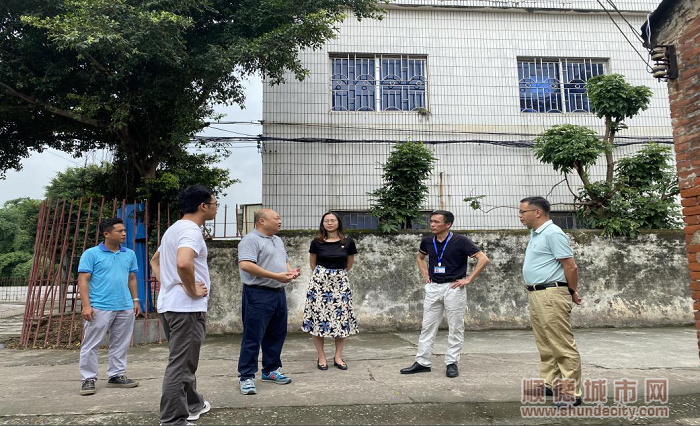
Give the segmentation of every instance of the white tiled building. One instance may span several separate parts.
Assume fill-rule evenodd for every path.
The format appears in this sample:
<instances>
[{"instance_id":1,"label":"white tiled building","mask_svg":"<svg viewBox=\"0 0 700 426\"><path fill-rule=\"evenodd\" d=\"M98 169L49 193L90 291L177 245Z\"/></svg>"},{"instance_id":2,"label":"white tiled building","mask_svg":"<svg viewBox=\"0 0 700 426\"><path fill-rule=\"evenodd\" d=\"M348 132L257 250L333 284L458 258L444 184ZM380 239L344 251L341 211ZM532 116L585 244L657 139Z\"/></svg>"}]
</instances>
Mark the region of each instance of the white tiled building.
<instances>
[{"instance_id":1,"label":"white tiled building","mask_svg":"<svg viewBox=\"0 0 700 426\"><path fill-rule=\"evenodd\" d=\"M471 195L485 195L484 205L516 207L523 196L547 195L557 211L570 211L571 194L564 183L552 189L563 178L533 158L530 148L516 146L556 124L583 124L603 134L604 122L591 114L582 87L588 77L602 73L621 73L632 84L649 86L655 93L649 109L630 121L618 141L667 140L672 136L666 85L655 80L645 69L646 54L631 28L639 29L660 0L616 0L621 16L602 0L632 44L628 42L596 0L550 1L503 1L397 0L386 6L386 17L380 21L347 19L339 28L339 36L321 49L300 55L310 74L302 83L289 76L288 83L264 89L263 205L280 211L287 229L316 228L321 214L329 209L344 212L348 227L370 226L368 193L381 185L380 166L392 148L391 141L419 140L429 142L438 160L429 183L431 192L424 209L446 208L457 214L456 228L465 229L520 227L515 208L497 208L487 213L470 209L463 199ZM628 155L637 147L618 147L616 155ZM569 176L574 192L579 182L577 176ZM593 174L604 173L601 165Z\"/></svg>"}]
</instances>

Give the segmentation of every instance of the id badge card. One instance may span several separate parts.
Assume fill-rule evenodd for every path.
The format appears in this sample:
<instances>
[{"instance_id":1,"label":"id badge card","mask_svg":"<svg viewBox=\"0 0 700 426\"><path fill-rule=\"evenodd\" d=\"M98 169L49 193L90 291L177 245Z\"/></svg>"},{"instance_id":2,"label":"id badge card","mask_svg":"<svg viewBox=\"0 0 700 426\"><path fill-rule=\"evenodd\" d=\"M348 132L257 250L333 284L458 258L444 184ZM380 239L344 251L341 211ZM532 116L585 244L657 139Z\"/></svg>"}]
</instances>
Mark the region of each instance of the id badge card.
<instances>
[{"instance_id":1,"label":"id badge card","mask_svg":"<svg viewBox=\"0 0 700 426\"><path fill-rule=\"evenodd\" d=\"M443 266L435 266L434 269L434 273L437 274L442 274L446 273L446 268Z\"/></svg>"}]
</instances>

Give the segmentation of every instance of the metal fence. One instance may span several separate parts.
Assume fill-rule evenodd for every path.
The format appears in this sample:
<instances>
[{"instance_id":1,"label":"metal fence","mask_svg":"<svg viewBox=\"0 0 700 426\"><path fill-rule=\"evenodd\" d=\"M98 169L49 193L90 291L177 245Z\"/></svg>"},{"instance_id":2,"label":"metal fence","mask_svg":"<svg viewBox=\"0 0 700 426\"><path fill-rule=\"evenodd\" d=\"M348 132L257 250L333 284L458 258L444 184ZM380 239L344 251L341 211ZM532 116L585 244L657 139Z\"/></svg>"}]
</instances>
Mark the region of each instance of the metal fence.
<instances>
[{"instance_id":1,"label":"metal fence","mask_svg":"<svg viewBox=\"0 0 700 426\"><path fill-rule=\"evenodd\" d=\"M0 278L0 303L5 302L24 302L27 297L28 281L24 278L10 278L6 277L4 278Z\"/></svg>"},{"instance_id":2,"label":"metal fence","mask_svg":"<svg viewBox=\"0 0 700 426\"><path fill-rule=\"evenodd\" d=\"M428 193L425 203L420 208L425 211L440 209L452 211L456 215L455 229L464 230L485 229L523 229L517 214L520 199L530 196L544 196L552 203L553 219L564 228L576 228L575 197L584 186L576 172L565 177L533 156L531 141L524 140L520 143L483 141L468 142L425 142L437 160L432 173L426 181ZM262 189L264 205L279 212L285 229L309 229L316 228L323 213L330 210L337 212L343 219L343 226L349 229L372 229L379 225L370 210L372 200L369 194L383 184L381 168L396 144L391 142L351 142L335 143L316 141L266 141L263 145L264 172ZM643 146L643 142L622 140L614 151L615 161L635 155ZM605 180L606 162L603 156L588 172L592 181ZM479 197L480 208L475 210L464 198ZM422 221L415 221L413 226L426 226ZM670 146L670 141L661 139L661 143Z\"/></svg>"},{"instance_id":3,"label":"metal fence","mask_svg":"<svg viewBox=\"0 0 700 426\"><path fill-rule=\"evenodd\" d=\"M86 249L98 244L100 237L98 226L102 218L119 217L124 220L127 231L127 240L124 244L135 251L139 265L137 276L139 297L142 311L146 317L156 316L156 303L159 286L150 272L149 260L158 248L163 233L179 216L174 208L156 203L98 199L91 198L75 200L46 200L41 204L37 226L33 261L30 276L27 280L6 281L14 285L7 285L8 296L16 297L24 292L26 302L20 346L24 348L33 347L64 347L73 345L82 339L81 305L77 281L77 270L80 257ZM239 221L237 216L250 215L247 209L232 209L224 205L216 219L206 224L203 231L206 239L229 239L240 238L240 229L246 229L246 220ZM144 333L148 325L144 320ZM19 286L22 290L13 290Z\"/></svg>"}]
</instances>

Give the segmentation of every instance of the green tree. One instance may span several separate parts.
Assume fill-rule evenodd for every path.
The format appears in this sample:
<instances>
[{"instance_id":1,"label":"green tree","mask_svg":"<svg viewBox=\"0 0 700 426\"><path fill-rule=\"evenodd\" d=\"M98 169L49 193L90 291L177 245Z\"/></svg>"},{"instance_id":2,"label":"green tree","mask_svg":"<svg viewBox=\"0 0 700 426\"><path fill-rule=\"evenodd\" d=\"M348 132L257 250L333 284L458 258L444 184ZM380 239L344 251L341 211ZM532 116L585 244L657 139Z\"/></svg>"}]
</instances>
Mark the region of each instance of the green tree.
<instances>
[{"instance_id":1,"label":"green tree","mask_svg":"<svg viewBox=\"0 0 700 426\"><path fill-rule=\"evenodd\" d=\"M120 167L124 166L123 161L112 163L105 162L99 165L88 165L84 167L69 168L57 174L46 188L45 197L55 199L73 199L93 197L99 197L123 199L129 199L130 194L136 194L136 199L147 199L153 203L159 202L168 204L177 202L177 195L181 189L193 184L205 185L221 195L228 187L240 181L236 179L230 179L227 169L208 166L221 158L215 154L193 154L187 153L171 164L163 164L157 171L156 178L145 181L135 188L127 188L124 181L120 179Z\"/></svg>"},{"instance_id":2,"label":"green tree","mask_svg":"<svg viewBox=\"0 0 700 426\"><path fill-rule=\"evenodd\" d=\"M535 139L533 154L539 161L551 165L553 169L565 175L576 171L584 186L576 193L572 192L577 216L582 227L602 229L606 235L636 236L641 229L653 229L674 228L680 226L680 212L676 199L679 193L678 182L673 168L670 164L672 159L670 148L652 143L647 145L635 155L620 160L616 168L613 159L614 140L618 131L627 127L623 121L647 109L652 93L646 86L633 86L627 83L620 74L596 76L588 80L586 87L592 110L605 121L605 134L602 139L592 130L585 127L567 124L553 126ZM607 158L606 179L595 182L590 179L589 170L603 154ZM476 195L463 199L474 209L483 211L481 201L486 196ZM501 207L497 206L484 212Z\"/></svg>"},{"instance_id":3,"label":"green tree","mask_svg":"<svg viewBox=\"0 0 700 426\"><path fill-rule=\"evenodd\" d=\"M650 143L633 156L619 160L615 172L612 182L602 181L592 183L581 189L577 198L577 216L584 227L603 229L607 235L617 235L636 236L641 229L669 229L678 228L681 224L680 208L677 201L679 193L678 182L674 167L670 165L672 148Z\"/></svg>"},{"instance_id":4,"label":"green tree","mask_svg":"<svg viewBox=\"0 0 700 426\"><path fill-rule=\"evenodd\" d=\"M553 126L536 139L533 151L536 158L542 162L552 165L555 171L566 174L576 171L585 185L590 185L590 180L588 174L588 169L595 164L599 156L607 150L607 143L599 139L595 132L585 127L567 124Z\"/></svg>"},{"instance_id":5,"label":"green tree","mask_svg":"<svg viewBox=\"0 0 700 426\"><path fill-rule=\"evenodd\" d=\"M143 180L160 179L156 171L164 164L171 165L186 154L185 148L194 134L204 128L215 104L243 104L244 98L243 83L248 75L259 74L274 84L284 81L284 73L288 70L299 80L308 75L298 56L303 49L317 49L336 35L337 26L350 10L358 18L377 18L381 16L376 0L305 1L160 0L147 2L132 0L5 0L0 8L0 131L0 172L21 167L21 160L32 152L51 147L79 156L86 151L103 148L111 149L124 166L118 169L120 178L132 192L129 198L135 197L137 188L151 185Z\"/></svg>"},{"instance_id":6,"label":"green tree","mask_svg":"<svg viewBox=\"0 0 700 426\"><path fill-rule=\"evenodd\" d=\"M36 236L36 227L41 201L28 198L18 198L6 202L0 210L0 277L9 277L28 278L33 254L33 247Z\"/></svg>"},{"instance_id":7,"label":"green tree","mask_svg":"<svg viewBox=\"0 0 700 426\"><path fill-rule=\"evenodd\" d=\"M391 232L400 229L411 229L412 221L420 216L419 208L425 202L428 192L428 188L425 181L432 171L433 165L436 160L429 149L419 142L406 142L399 144L393 149L386 162L382 167L384 184L378 189L368 194L372 199L371 211L373 215L379 219L381 232Z\"/></svg>"},{"instance_id":8,"label":"green tree","mask_svg":"<svg viewBox=\"0 0 700 426\"><path fill-rule=\"evenodd\" d=\"M604 139L607 143L605 152L607 164L606 175L606 182L612 182L614 169L613 151L614 147L614 140L617 132L628 127L623 121L634 116L647 109L653 93L647 86L634 86L627 83L622 75L617 74L595 76L586 81L586 90L592 111L600 118L605 118L605 134Z\"/></svg>"},{"instance_id":9,"label":"green tree","mask_svg":"<svg viewBox=\"0 0 700 426\"><path fill-rule=\"evenodd\" d=\"M670 164L671 156L670 149L656 144L648 144L634 156L620 160L616 168L613 159L614 140L617 132L627 127L623 121L647 109L652 93L648 87L629 85L621 74L595 76L587 81L586 88L592 110L598 117L605 120L605 134L602 140L591 130L582 126L566 125L553 126L536 139L533 150L535 157L565 175L573 171L577 172L584 185L578 194L574 194L578 216L583 226L603 229L606 235L636 235L640 229L663 228L673 228L679 226L679 213L676 198L679 192L677 179ZM607 165L605 179L594 183L589 179L588 170L605 153Z\"/></svg>"},{"instance_id":10,"label":"green tree","mask_svg":"<svg viewBox=\"0 0 700 426\"><path fill-rule=\"evenodd\" d=\"M83 167L70 167L56 174L45 188L45 197L52 199L74 199L95 197L119 198L114 188L119 184L115 177L115 173L113 165L105 162L99 165L94 164Z\"/></svg>"}]
</instances>

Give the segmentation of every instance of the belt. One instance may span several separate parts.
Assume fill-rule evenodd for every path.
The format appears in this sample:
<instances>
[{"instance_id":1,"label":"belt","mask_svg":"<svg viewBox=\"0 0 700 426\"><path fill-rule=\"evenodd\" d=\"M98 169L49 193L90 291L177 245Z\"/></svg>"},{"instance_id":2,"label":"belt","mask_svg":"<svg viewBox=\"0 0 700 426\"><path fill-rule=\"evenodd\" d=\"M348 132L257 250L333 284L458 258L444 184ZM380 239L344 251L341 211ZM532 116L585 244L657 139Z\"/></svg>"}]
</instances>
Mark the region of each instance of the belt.
<instances>
[{"instance_id":1,"label":"belt","mask_svg":"<svg viewBox=\"0 0 700 426\"><path fill-rule=\"evenodd\" d=\"M439 281L431 279L432 284L433 283L440 284L452 283L458 280L462 279L466 277L466 275L464 276L445 281Z\"/></svg>"},{"instance_id":2,"label":"belt","mask_svg":"<svg viewBox=\"0 0 700 426\"><path fill-rule=\"evenodd\" d=\"M255 285L251 285L245 284L245 287L263 290L273 292L281 292L285 290L285 288L284 287L274 288L265 286Z\"/></svg>"},{"instance_id":3,"label":"belt","mask_svg":"<svg viewBox=\"0 0 700 426\"><path fill-rule=\"evenodd\" d=\"M550 282L552 283L547 283L531 285L527 285L526 287L528 291L536 291L554 287L568 287L568 283L564 282Z\"/></svg>"}]
</instances>

